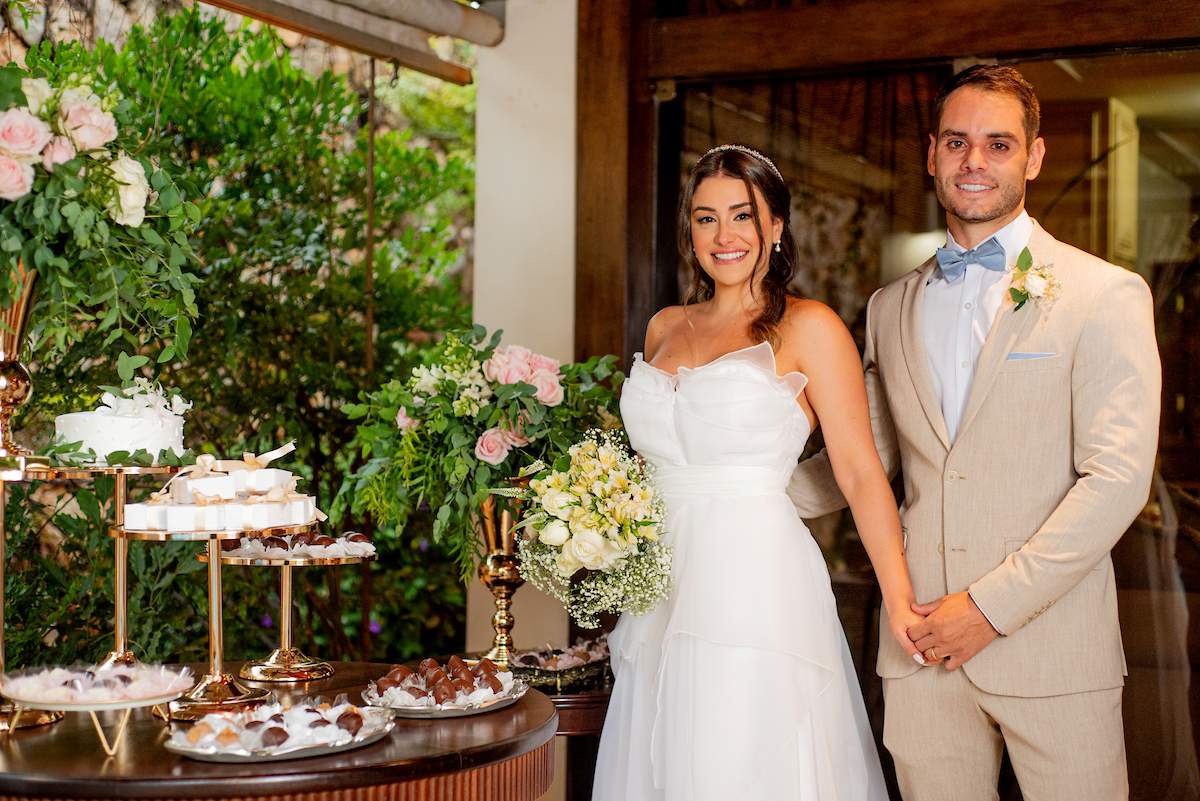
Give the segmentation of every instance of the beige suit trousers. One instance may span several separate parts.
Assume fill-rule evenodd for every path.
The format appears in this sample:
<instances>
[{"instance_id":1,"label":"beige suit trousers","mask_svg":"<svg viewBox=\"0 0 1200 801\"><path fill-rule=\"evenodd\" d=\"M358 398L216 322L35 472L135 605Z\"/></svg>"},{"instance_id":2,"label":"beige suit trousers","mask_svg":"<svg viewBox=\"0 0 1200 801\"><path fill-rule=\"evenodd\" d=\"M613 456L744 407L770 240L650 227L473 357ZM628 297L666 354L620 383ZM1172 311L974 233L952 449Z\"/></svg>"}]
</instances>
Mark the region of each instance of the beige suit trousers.
<instances>
[{"instance_id":1,"label":"beige suit trousers","mask_svg":"<svg viewBox=\"0 0 1200 801\"><path fill-rule=\"evenodd\" d=\"M1007 746L1025 801L1126 801L1129 795L1121 709L1122 687L1036 698L992 694L977 688L962 670L948 671L940 667L928 667L904 678L884 679L885 707L884 743L893 757L904 801L995 801L1003 747Z\"/></svg>"}]
</instances>

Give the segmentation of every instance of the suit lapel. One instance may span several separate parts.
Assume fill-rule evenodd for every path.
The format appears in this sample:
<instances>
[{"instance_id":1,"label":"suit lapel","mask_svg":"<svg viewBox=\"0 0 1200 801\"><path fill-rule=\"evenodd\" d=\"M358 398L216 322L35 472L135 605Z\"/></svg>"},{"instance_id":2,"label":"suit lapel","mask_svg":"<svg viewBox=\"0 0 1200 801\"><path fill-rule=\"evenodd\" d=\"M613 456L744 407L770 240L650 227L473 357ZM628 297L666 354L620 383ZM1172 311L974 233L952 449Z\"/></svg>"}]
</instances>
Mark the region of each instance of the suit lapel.
<instances>
[{"instance_id":1,"label":"suit lapel","mask_svg":"<svg viewBox=\"0 0 1200 801\"><path fill-rule=\"evenodd\" d=\"M1041 318L1043 311L1035 302L1029 302L1019 311L1015 311L1006 289L1004 300L990 329L977 363L964 412L958 428L959 439L970 424L982 406L995 381L1000 369L1016 341ZM1053 264L1054 246L1055 240L1036 223L1028 245L1035 264Z\"/></svg>"},{"instance_id":2,"label":"suit lapel","mask_svg":"<svg viewBox=\"0 0 1200 801\"><path fill-rule=\"evenodd\" d=\"M950 441L939 401L933 391L928 358L923 342L921 318L925 287L936 264L935 260L931 259L921 266L906 286L902 300L901 317L901 342L904 355L915 390L926 417L945 448L950 450Z\"/></svg>"}]
</instances>

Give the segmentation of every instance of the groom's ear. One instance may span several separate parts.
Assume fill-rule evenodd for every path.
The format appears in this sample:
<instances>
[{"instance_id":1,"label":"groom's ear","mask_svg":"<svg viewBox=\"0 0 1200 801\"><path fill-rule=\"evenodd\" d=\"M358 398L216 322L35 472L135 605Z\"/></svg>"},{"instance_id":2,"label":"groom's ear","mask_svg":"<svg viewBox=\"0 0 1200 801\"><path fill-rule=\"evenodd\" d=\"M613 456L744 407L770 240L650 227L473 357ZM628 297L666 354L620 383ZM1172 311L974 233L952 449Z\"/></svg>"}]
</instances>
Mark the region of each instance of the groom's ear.
<instances>
[{"instance_id":1,"label":"groom's ear","mask_svg":"<svg viewBox=\"0 0 1200 801\"><path fill-rule=\"evenodd\" d=\"M1032 180L1036 178L1040 172L1045 154L1045 147L1044 138L1037 136L1029 149L1030 156L1027 165L1025 173L1026 180Z\"/></svg>"},{"instance_id":2,"label":"groom's ear","mask_svg":"<svg viewBox=\"0 0 1200 801\"><path fill-rule=\"evenodd\" d=\"M935 176L935 160L937 139L935 134L929 133L929 145L927 151L927 171L930 176Z\"/></svg>"}]
</instances>

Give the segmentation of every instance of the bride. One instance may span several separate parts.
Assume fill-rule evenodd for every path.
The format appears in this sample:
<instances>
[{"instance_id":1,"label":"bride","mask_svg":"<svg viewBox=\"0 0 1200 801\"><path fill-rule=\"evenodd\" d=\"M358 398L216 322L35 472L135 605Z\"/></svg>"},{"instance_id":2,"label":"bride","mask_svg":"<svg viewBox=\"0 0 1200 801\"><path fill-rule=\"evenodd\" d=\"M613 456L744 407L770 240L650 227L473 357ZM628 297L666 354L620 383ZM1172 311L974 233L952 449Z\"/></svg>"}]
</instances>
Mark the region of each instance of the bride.
<instances>
[{"instance_id":1,"label":"bride","mask_svg":"<svg viewBox=\"0 0 1200 801\"><path fill-rule=\"evenodd\" d=\"M825 801L884 801L888 796L822 555L783 491L808 437L821 424L833 467L881 586L893 637L919 661L905 630L918 622L895 503L874 447L860 358L845 325L827 305L797 297L788 288L794 273L794 242L788 226L790 194L776 166L765 156L741 145L722 145L707 152L694 167L681 199L678 243L695 276L688 305L665 308L653 318L622 395L621 410L631 443L655 469L654 479L667 507L666 535L674 550L674 590L669 599L644 617L623 616L610 636L615 684L600 744L593 798L599 801L687 801L741 799Z\"/></svg>"}]
</instances>

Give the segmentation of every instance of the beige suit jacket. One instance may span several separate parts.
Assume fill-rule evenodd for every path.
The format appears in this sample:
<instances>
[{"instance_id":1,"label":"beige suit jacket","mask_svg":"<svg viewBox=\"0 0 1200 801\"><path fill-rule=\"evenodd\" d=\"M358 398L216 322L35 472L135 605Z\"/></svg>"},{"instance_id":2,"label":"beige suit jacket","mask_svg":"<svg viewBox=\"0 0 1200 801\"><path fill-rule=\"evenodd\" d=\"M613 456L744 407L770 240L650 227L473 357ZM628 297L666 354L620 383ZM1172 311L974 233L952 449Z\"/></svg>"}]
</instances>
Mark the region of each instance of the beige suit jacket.
<instances>
[{"instance_id":1,"label":"beige suit jacket","mask_svg":"<svg viewBox=\"0 0 1200 801\"><path fill-rule=\"evenodd\" d=\"M1125 671L1110 550L1146 502L1157 448L1161 377L1149 289L1139 276L1058 241L1037 226L1029 244L1035 264L1050 264L1061 283L1061 296L1049 308L1030 303L1017 312L1006 298L982 349L956 440L950 442L932 382L920 324L924 289L936 266L933 260L876 292L869 302L864 363L876 441L888 475L902 469L905 498L900 511L911 574L918 602L967 590L1002 635L964 666L968 678L982 690L1001 695L1036 697L1122 686ZM787 490L802 517L815 517L845 506L824 453L800 464ZM876 665L880 676L899 679L920 668L884 633ZM1009 359L1012 352L1054 354L1045 358Z\"/></svg>"}]
</instances>

